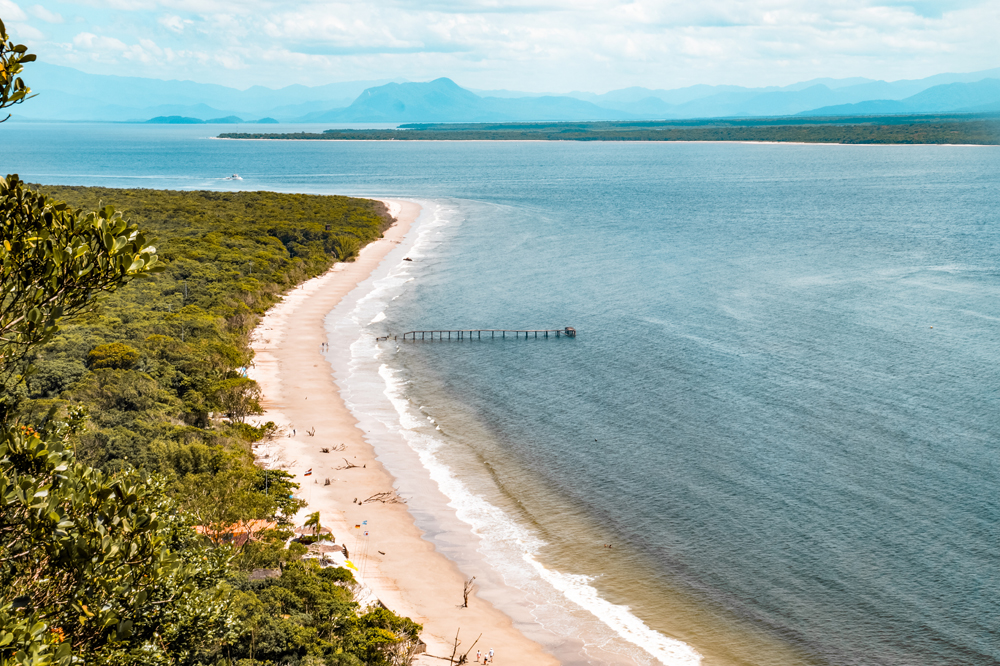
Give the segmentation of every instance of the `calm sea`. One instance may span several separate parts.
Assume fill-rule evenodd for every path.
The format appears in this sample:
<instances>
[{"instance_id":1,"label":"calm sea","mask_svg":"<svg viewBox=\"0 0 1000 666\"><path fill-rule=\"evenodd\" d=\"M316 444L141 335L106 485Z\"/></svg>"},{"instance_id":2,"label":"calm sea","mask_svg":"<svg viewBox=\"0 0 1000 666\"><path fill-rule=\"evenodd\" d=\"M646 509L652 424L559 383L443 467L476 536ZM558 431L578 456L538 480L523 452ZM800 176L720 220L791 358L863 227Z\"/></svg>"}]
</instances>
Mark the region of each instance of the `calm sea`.
<instances>
[{"instance_id":1,"label":"calm sea","mask_svg":"<svg viewBox=\"0 0 1000 666\"><path fill-rule=\"evenodd\" d=\"M984 665L1000 661L1000 147L558 143L318 143L217 141L206 138L225 128L8 124L0 126L0 169L40 183L188 189L253 189L411 197L425 205L420 223L389 264L342 308L351 324L332 326L336 375L360 419L370 425L428 537L485 582L483 592L566 663ZM578 338L374 344L373 335L431 328L559 328L575 326ZM421 479L444 499L421 496ZM219 179L235 171L245 179L235 184Z\"/></svg>"}]
</instances>

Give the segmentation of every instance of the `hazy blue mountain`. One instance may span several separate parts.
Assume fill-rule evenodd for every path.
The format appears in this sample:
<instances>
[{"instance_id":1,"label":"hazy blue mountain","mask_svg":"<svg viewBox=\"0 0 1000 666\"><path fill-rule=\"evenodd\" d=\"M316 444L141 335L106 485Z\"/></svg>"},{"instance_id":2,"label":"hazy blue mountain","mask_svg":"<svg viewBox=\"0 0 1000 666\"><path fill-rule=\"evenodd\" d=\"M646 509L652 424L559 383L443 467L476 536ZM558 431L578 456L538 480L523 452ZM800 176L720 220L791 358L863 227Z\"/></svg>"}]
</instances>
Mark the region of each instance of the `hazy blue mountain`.
<instances>
[{"instance_id":1,"label":"hazy blue mountain","mask_svg":"<svg viewBox=\"0 0 1000 666\"><path fill-rule=\"evenodd\" d=\"M585 101L559 96L546 96L533 98L505 99L488 97L482 98L489 111L483 115L483 120L488 122L508 118L515 121L592 120L610 120L636 117L635 113L624 114L617 110L605 108Z\"/></svg>"},{"instance_id":2,"label":"hazy blue mountain","mask_svg":"<svg viewBox=\"0 0 1000 666\"><path fill-rule=\"evenodd\" d=\"M599 95L575 92L566 94L608 108L612 108L643 117L680 118L742 116L774 116L800 113L823 105L848 104L871 100L900 100L940 84L978 81L984 78L1000 76L999 68L980 72L936 75L924 79L889 82L860 78L836 79L822 78L781 87L751 88L736 86L718 86L698 85L670 90L631 87ZM666 105L651 103L650 98L662 100Z\"/></svg>"},{"instance_id":3,"label":"hazy blue mountain","mask_svg":"<svg viewBox=\"0 0 1000 666\"><path fill-rule=\"evenodd\" d=\"M19 117L65 120L101 120L124 121L161 116L180 115L205 119L230 115L245 117L271 116L286 119L300 116L311 111L346 106L367 88L389 82L385 80L356 81L309 87L296 84L276 90L259 85L243 90L213 84L88 74L71 68L36 61L24 75L29 85L39 96L34 104L17 109Z\"/></svg>"},{"instance_id":4,"label":"hazy blue mountain","mask_svg":"<svg viewBox=\"0 0 1000 666\"><path fill-rule=\"evenodd\" d=\"M323 101L311 101L274 107L267 113L286 122L292 120L299 122L311 122L307 117L314 116L321 116L333 109L340 109L345 108L351 104L358 95L345 98L335 98Z\"/></svg>"},{"instance_id":5,"label":"hazy blue mountain","mask_svg":"<svg viewBox=\"0 0 1000 666\"><path fill-rule=\"evenodd\" d=\"M840 116L863 115L883 115L904 114L909 112L908 106L904 101L884 99L880 100L872 100L863 102L832 105L804 111L796 114L802 116Z\"/></svg>"},{"instance_id":6,"label":"hazy blue mountain","mask_svg":"<svg viewBox=\"0 0 1000 666\"><path fill-rule=\"evenodd\" d=\"M312 115L302 119L312 122L487 122L529 120L594 120L623 118L623 113L571 98L551 96L522 98L481 97L446 78L441 78L427 83L393 83L365 90L347 109L336 109L324 114Z\"/></svg>"},{"instance_id":7,"label":"hazy blue mountain","mask_svg":"<svg viewBox=\"0 0 1000 666\"><path fill-rule=\"evenodd\" d=\"M174 116L216 121L232 116L241 119L268 118L283 122L367 123L475 121L661 119L748 116L777 116L810 113L894 113L946 111L989 111L998 106L990 86L974 87L985 79L1000 79L1000 69L968 73L935 75L924 79L887 82L861 78L835 79L821 78L780 87L749 88L738 86L693 85L670 90L630 87L604 93L572 92L563 94L493 90L468 90L445 78L425 83L398 81L355 81L312 87L294 84L277 90L257 85L245 91L218 85L89 74L45 63L33 63L25 79L39 96L35 103L13 109L15 119L135 121Z\"/></svg>"},{"instance_id":8,"label":"hazy blue mountain","mask_svg":"<svg viewBox=\"0 0 1000 666\"><path fill-rule=\"evenodd\" d=\"M470 91L463 89L448 78L440 78L426 83L393 83L367 89L347 108L336 112L333 118L323 117L321 121L336 120L340 122L404 122L437 120L441 121L468 120L479 113L481 98Z\"/></svg>"},{"instance_id":9,"label":"hazy blue mountain","mask_svg":"<svg viewBox=\"0 0 1000 666\"><path fill-rule=\"evenodd\" d=\"M878 99L849 104L830 105L805 111L799 115L833 116L838 115L864 115L943 112L984 112L1000 110L1000 78L988 78L980 81L970 83L960 82L937 85L900 100Z\"/></svg>"},{"instance_id":10,"label":"hazy blue mountain","mask_svg":"<svg viewBox=\"0 0 1000 666\"><path fill-rule=\"evenodd\" d=\"M815 85L805 89L795 91L751 92L726 92L671 107L671 115L676 118L697 117L767 116L790 115L806 109L839 101L838 93L823 85Z\"/></svg>"},{"instance_id":11,"label":"hazy blue mountain","mask_svg":"<svg viewBox=\"0 0 1000 666\"><path fill-rule=\"evenodd\" d=\"M973 83L954 83L932 87L902 101L921 111L938 112L958 110L1000 103L1000 77L986 79Z\"/></svg>"},{"instance_id":12,"label":"hazy blue mountain","mask_svg":"<svg viewBox=\"0 0 1000 666\"><path fill-rule=\"evenodd\" d=\"M676 105L669 104L658 97L650 96L630 102L602 101L598 105L603 108L617 110L628 114L646 119L661 119L673 116L673 109Z\"/></svg>"},{"instance_id":13,"label":"hazy blue mountain","mask_svg":"<svg viewBox=\"0 0 1000 666\"><path fill-rule=\"evenodd\" d=\"M653 97L673 106L679 105L710 97L735 93L758 94L779 90L773 87L752 89L740 86L723 85L717 86L699 84L682 88L668 90L660 89L648 89L640 87L632 87L608 92L602 95L594 95L588 96L580 94L579 98L601 105L635 103Z\"/></svg>"},{"instance_id":14,"label":"hazy blue mountain","mask_svg":"<svg viewBox=\"0 0 1000 666\"><path fill-rule=\"evenodd\" d=\"M872 79L868 79L863 77L854 77L842 79L836 79L828 78L819 78L794 84L780 88L780 90L792 92L805 89L817 85L822 85L832 90L866 84L876 82Z\"/></svg>"}]
</instances>

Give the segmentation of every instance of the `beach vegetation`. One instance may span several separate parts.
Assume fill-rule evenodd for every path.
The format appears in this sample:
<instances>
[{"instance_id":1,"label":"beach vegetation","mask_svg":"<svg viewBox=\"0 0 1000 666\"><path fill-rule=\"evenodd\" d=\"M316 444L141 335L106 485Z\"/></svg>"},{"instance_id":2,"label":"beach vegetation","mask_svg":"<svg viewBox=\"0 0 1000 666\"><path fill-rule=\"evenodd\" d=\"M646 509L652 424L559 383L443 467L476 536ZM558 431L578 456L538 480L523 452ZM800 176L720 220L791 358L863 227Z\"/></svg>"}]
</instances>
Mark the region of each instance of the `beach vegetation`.
<instances>
[{"instance_id":1,"label":"beach vegetation","mask_svg":"<svg viewBox=\"0 0 1000 666\"><path fill-rule=\"evenodd\" d=\"M276 435L276 424L247 422L259 410L260 388L245 374L253 359L249 337L261 314L294 284L352 256L391 222L379 203L342 198L267 194L174 193L31 187L11 175L0 188L2 298L0 305L0 400L0 663L7 664L270 664L406 664L420 626L383 609L363 610L353 601L355 581L347 569L323 568L302 559L306 546L290 544L290 518L303 506L291 473L256 466L252 446ZM281 569L279 578L250 582L249 574L257 568ZM102 204L106 201L125 202L125 214Z\"/></svg>"},{"instance_id":2,"label":"beach vegetation","mask_svg":"<svg viewBox=\"0 0 1000 666\"><path fill-rule=\"evenodd\" d=\"M262 396L259 385L253 380L243 377L233 377L222 380L215 385L213 392L214 401L230 420L236 423L243 424L248 416L262 414L263 410L260 404Z\"/></svg>"}]
</instances>

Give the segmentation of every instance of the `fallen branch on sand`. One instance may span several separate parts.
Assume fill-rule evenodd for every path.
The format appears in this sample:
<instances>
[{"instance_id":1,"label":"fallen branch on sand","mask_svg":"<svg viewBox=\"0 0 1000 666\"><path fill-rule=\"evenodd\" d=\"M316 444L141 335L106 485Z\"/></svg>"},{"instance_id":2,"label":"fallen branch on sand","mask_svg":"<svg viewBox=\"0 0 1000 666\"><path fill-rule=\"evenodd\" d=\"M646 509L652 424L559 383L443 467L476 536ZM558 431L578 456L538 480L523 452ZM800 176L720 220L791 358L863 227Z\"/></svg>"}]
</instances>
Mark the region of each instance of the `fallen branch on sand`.
<instances>
[{"instance_id":1,"label":"fallen branch on sand","mask_svg":"<svg viewBox=\"0 0 1000 666\"><path fill-rule=\"evenodd\" d=\"M403 500L393 491L387 491L385 492L380 492L373 495L361 502L361 504L373 502L380 502L384 504L403 503Z\"/></svg>"},{"instance_id":2,"label":"fallen branch on sand","mask_svg":"<svg viewBox=\"0 0 1000 666\"><path fill-rule=\"evenodd\" d=\"M339 470L344 470L353 468L357 468L358 466L352 463L345 458L344 457L345 466L339 466L334 469Z\"/></svg>"}]
</instances>

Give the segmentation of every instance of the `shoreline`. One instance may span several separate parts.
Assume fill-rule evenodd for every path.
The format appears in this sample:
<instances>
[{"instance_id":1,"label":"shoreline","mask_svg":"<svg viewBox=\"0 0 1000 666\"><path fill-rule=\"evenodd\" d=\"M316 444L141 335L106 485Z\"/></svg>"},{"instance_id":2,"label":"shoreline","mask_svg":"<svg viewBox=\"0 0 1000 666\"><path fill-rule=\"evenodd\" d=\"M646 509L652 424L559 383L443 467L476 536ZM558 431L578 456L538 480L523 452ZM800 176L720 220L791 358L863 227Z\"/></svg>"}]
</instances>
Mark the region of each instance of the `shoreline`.
<instances>
[{"instance_id":1,"label":"shoreline","mask_svg":"<svg viewBox=\"0 0 1000 666\"><path fill-rule=\"evenodd\" d=\"M329 271L292 289L281 302L266 313L253 333L254 366L249 374L260 383L264 396L262 421L272 420L284 430L273 442L256 447L265 464L287 469L301 486L298 496L309 503L295 519L299 523L305 514L320 511L323 525L332 529L338 543L346 544L362 574L357 576L388 608L425 626L420 638L427 644L427 652L414 663L439 663L450 655L456 630L462 629L461 652L482 632L477 648L498 648L498 658L507 663L558 664L556 659L516 629L511 618L474 593L469 598L469 608L460 608L465 575L424 537L405 503L371 500L378 493L394 493L395 479L378 460L376 453L345 404L319 345L327 340L326 321L333 308L371 275L390 251L403 241L422 209L412 201L385 200L397 221L380 238L364 247L355 262L335 264ZM311 478L303 475L311 468Z\"/></svg>"},{"instance_id":2,"label":"shoreline","mask_svg":"<svg viewBox=\"0 0 1000 666\"><path fill-rule=\"evenodd\" d=\"M746 144L750 145L855 146L917 146L964 147L996 147L1000 144L948 143L893 143L813 142L734 140L596 140L589 141L576 139L398 139L287 139L239 138L215 136L207 138L212 140L229 141L292 142L306 143L310 142L329 143L499 143L566 143L599 144L605 143L630 144Z\"/></svg>"}]
</instances>

